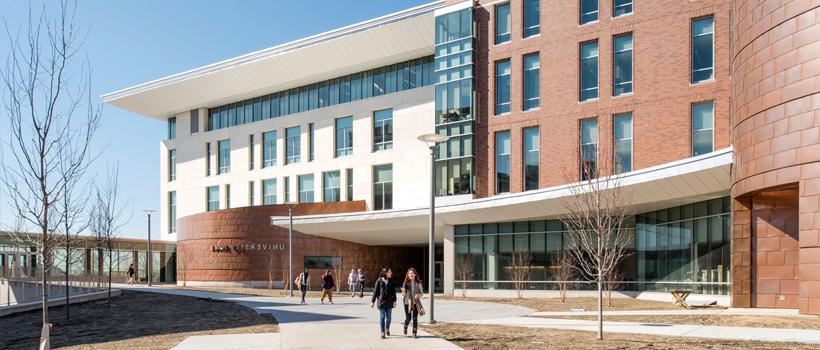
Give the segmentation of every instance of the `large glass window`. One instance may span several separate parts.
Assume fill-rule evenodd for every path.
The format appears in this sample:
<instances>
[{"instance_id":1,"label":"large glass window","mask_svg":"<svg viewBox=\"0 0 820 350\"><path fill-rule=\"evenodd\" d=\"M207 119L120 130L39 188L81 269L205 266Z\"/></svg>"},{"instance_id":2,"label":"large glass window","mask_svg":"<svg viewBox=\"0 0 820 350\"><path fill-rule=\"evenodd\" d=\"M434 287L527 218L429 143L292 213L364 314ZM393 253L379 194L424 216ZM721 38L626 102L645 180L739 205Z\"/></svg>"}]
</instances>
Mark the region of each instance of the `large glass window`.
<instances>
[{"instance_id":1,"label":"large glass window","mask_svg":"<svg viewBox=\"0 0 820 350\"><path fill-rule=\"evenodd\" d=\"M580 24L584 24L598 20L598 0L580 0Z\"/></svg>"},{"instance_id":2,"label":"large glass window","mask_svg":"<svg viewBox=\"0 0 820 350\"><path fill-rule=\"evenodd\" d=\"M230 153L231 151L230 140L219 140L218 143L218 174L221 174L230 172Z\"/></svg>"},{"instance_id":3,"label":"large glass window","mask_svg":"<svg viewBox=\"0 0 820 350\"><path fill-rule=\"evenodd\" d=\"M580 154L581 153L580 166L581 180L588 180L597 177L597 148L598 134L597 119L595 118L581 120Z\"/></svg>"},{"instance_id":4,"label":"large glass window","mask_svg":"<svg viewBox=\"0 0 820 350\"><path fill-rule=\"evenodd\" d=\"M207 211L216 211L220 209L220 205L219 186L211 186L206 188L207 204Z\"/></svg>"},{"instance_id":5,"label":"large glass window","mask_svg":"<svg viewBox=\"0 0 820 350\"><path fill-rule=\"evenodd\" d=\"M313 174L309 174L305 175L298 175L298 181L299 203L310 203L314 202L314 189L315 191L314 182L314 178Z\"/></svg>"},{"instance_id":6,"label":"large glass window","mask_svg":"<svg viewBox=\"0 0 820 350\"><path fill-rule=\"evenodd\" d=\"M598 58L599 54L597 41L590 41L592 42L582 43L580 47L580 101L584 101L597 98L598 96Z\"/></svg>"},{"instance_id":7,"label":"large glass window","mask_svg":"<svg viewBox=\"0 0 820 350\"><path fill-rule=\"evenodd\" d=\"M497 115L510 112L510 79L511 69L509 60L504 60L495 63L496 72L495 93L496 96L495 113Z\"/></svg>"},{"instance_id":8,"label":"large glass window","mask_svg":"<svg viewBox=\"0 0 820 350\"><path fill-rule=\"evenodd\" d=\"M332 171L328 172L323 172L323 202L336 202L340 201L341 192L340 173L339 171Z\"/></svg>"},{"instance_id":9,"label":"large glass window","mask_svg":"<svg viewBox=\"0 0 820 350\"><path fill-rule=\"evenodd\" d=\"M170 233L176 233L176 216L177 218L176 209L176 191L172 191L168 193L168 214L169 212L168 231Z\"/></svg>"},{"instance_id":10,"label":"large glass window","mask_svg":"<svg viewBox=\"0 0 820 350\"><path fill-rule=\"evenodd\" d=\"M374 112L373 123L373 131L374 139L373 150L375 151L388 149L392 149L393 133L393 112L391 108Z\"/></svg>"},{"instance_id":11,"label":"large glass window","mask_svg":"<svg viewBox=\"0 0 820 350\"><path fill-rule=\"evenodd\" d=\"M269 131L263 133L263 148L262 152L263 162L263 168L268 167L275 166L277 161L277 148L276 143L277 135L277 131Z\"/></svg>"},{"instance_id":12,"label":"large glass window","mask_svg":"<svg viewBox=\"0 0 820 350\"><path fill-rule=\"evenodd\" d=\"M633 46L632 33L621 35L614 37L613 77L613 96L617 96L630 93L632 92L633 68Z\"/></svg>"},{"instance_id":13,"label":"large glass window","mask_svg":"<svg viewBox=\"0 0 820 350\"><path fill-rule=\"evenodd\" d=\"M335 133L336 137L335 142L335 155L338 157L352 154L352 140L353 136L352 125L352 116L339 118L335 119Z\"/></svg>"},{"instance_id":14,"label":"large glass window","mask_svg":"<svg viewBox=\"0 0 820 350\"><path fill-rule=\"evenodd\" d=\"M176 179L176 168L177 163L176 158L176 151L175 149L172 149L168 150L168 181L175 181Z\"/></svg>"},{"instance_id":15,"label":"large glass window","mask_svg":"<svg viewBox=\"0 0 820 350\"><path fill-rule=\"evenodd\" d=\"M618 17L624 15L633 13L633 0L613 0L613 17Z\"/></svg>"},{"instance_id":16,"label":"large glass window","mask_svg":"<svg viewBox=\"0 0 820 350\"><path fill-rule=\"evenodd\" d=\"M614 138L614 147L615 151L614 158L614 172L619 173L632 172L632 122L633 118L631 113L625 113L614 116L614 124L613 128Z\"/></svg>"},{"instance_id":17,"label":"large glass window","mask_svg":"<svg viewBox=\"0 0 820 350\"><path fill-rule=\"evenodd\" d=\"M172 140L176 138L176 117L172 117L168 119L168 139Z\"/></svg>"},{"instance_id":18,"label":"large glass window","mask_svg":"<svg viewBox=\"0 0 820 350\"><path fill-rule=\"evenodd\" d=\"M300 154L301 138L301 130L300 126L294 126L286 129L286 157L285 164L289 164L296 163L300 162L301 152Z\"/></svg>"},{"instance_id":19,"label":"large glass window","mask_svg":"<svg viewBox=\"0 0 820 350\"><path fill-rule=\"evenodd\" d=\"M714 17L710 16L692 20L691 29L692 33L691 44L691 60L692 68L691 82L696 83L712 79L714 69Z\"/></svg>"},{"instance_id":20,"label":"large glass window","mask_svg":"<svg viewBox=\"0 0 820 350\"><path fill-rule=\"evenodd\" d=\"M373 166L373 181L374 203L374 210L392 209L392 201L393 197L392 184L393 177L392 176L393 169L391 163L386 165Z\"/></svg>"},{"instance_id":21,"label":"large glass window","mask_svg":"<svg viewBox=\"0 0 820 350\"><path fill-rule=\"evenodd\" d=\"M524 56L524 93L523 110L531 110L539 107L540 103L540 56L538 52Z\"/></svg>"},{"instance_id":22,"label":"large glass window","mask_svg":"<svg viewBox=\"0 0 820 350\"><path fill-rule=\"evenodd\" d=\"M263 204L268 205L277 204L277 179L267 179L262 181L262 188Z\"/></svg>"},{"instance_id":23,"label":"large glass window","mask_svg":"<svg viewBox=\"0 0 820 350\"><path fill-rule=\"evenodd\" d=\"M523 35L525 38L530 36L535 35L540 33L540 0L524 0L524 26Z\"/></svg>"},{"instance_id":24,"label":"large glass window","mask_svg":"<svg viewBox=\"0 0 820 350\"><path fill-rule=\"evenodd\" d=\"M539 174L540 152L540 129L537 127L530 127L523 130L524 146L523 152L524 176L524 190L533 190L539 188Z\"/></svg>"},{"instance_id":25,"label":"large glass window","mask_svg":"<svg viewBox=\"0 0 820 350\"><path fill-rule=\"evenodd\" d=\"M692 155L696 156L712 152L713 148L714 111L714 106L713 101L706 101L692 104L691 110L692 116Z\"/></svg>"},{"instance_id":26,"label":"large glass window","mask_svg":"<svg viewBox=\"0 0 820 350\"><path fill-rule=\"evenodd\" d=\"M509 2L504 4L498 5L495 8L495 44L499 44L504 43L510 41L511 35L511 21L510 6Z\"/></svg>"},{"instance_id":27,"label":"large glass window","mask_svg":"<svg viewBox=\"0 0 820 350\"><path fill-rule=\"evenodd\" d=\"M347 170L346 168L346 181L347 193L346 193L348 202L353 200L353 170L352 168L348 168Z\"/></svg>"},{"instance_id":28,"label":"large glass window","mask_svg":"<svg viewBox=\"0 0 820 350\"><path fill-rule=\"evenodd\" d=\"M504 131L495 133L496 173L496 193L504 193L510 191L510 135L509 131Z\"/></svg>"}]
</instances>

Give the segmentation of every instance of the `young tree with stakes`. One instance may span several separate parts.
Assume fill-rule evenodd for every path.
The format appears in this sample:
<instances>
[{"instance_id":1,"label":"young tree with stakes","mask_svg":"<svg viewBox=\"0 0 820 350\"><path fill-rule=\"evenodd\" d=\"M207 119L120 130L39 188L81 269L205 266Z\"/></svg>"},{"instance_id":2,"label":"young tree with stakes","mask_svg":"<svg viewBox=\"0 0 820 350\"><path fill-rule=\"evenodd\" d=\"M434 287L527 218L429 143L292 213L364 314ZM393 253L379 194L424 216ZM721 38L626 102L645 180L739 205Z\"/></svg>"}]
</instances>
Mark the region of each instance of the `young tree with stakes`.
<instances>
[{"instance_id":1,"label":"young tree with stakes","mask_svg":"<svg viewBox=\"0 0 820 350\"><path fill-rule=\"evenodd\" d=\"M112 276L113 268L113 242L122 227L128 222L130 218L124 218L125 208L120 200L120 193L119 170L116 164L108 170L105 182L96 188L93 201L90 227L92 232L99 242L103 244L104 251L108 256L107 262L108 276L108 302L110 305Z\"/></svg>"}]
</instances>

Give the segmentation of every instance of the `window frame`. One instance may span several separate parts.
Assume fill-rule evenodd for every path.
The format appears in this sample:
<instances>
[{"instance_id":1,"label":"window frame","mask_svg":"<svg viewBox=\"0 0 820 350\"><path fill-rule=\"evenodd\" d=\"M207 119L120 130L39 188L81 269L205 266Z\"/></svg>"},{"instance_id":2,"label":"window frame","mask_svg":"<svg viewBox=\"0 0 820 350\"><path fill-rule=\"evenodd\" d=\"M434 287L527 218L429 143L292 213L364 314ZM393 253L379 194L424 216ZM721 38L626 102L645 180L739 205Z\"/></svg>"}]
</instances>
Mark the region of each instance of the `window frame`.
<instances>
[{"instance_id":1,"label":"window frame","mask_svg":"<svg viewBox=\"0 0 820 350\"><path fill-rule=\"evenodd\" d=\"M217 175L225 174L230 173L231 169L231 139L225 139L217 141ZM223 145L227 145L227 150L223 149Z\"/></svg>"},{"instance_id":2,"label":"window frame","mask_svg":"<svg viewBox=\"0 0 820 350\"><path fill-rule=\"evenodd\" d=\"M167 181L172 182L176 180L177 176L177 168L176 149L168 149L168 177Z\"/></svg>"},{"instance_id":3,"label":"window frame","mask_svg":"<svg viewBox=\"0 0 820 350\"><path fill-rule=\"evenodd\" d=\"M612 134L613 150L612 154L613 158L613 174L620 174L633 171L634 167L634 117L633 112L616 113L612 117ZM628 170L621 169L620 166L618 147L619 142L625 142L628 140L629 144L629 162L630 166ZM628 139L624 138L620 139L616 138L616 128L618 118L625 118L629 117L629 133L630 137Z\"/></svg>"},{"instance_id":4,"label":"window frame","mask_svg":"<svg viewBox=\"0 0 820 350\"><path fill-rule=\"evenodd\" d=\"M702 101L692 102L690 105L690 132L691 156L694 157L714 152L715 150L715 100L704 100ZM694 129L695 125L694 121L695 115L695 107L699 105L704 105L709 103L711 106L711 128L704 128L696 130ZM705 153L695 154L695 135L696 133L707 129L710 133L710 151Z\"/></svg>"},{"instance_id":5,"label":"window frame","mask_svg":"<svg viewBox=\"0 0 820 350\"><path fill-rule=\"evenodd\" d=\"M690 83L694 85L716 80L715 79L715 18L714 14L710 14L690 19L690 22ZM709 68L701 68L697 70L698 72L707 70L711 71L710 78L694 81L696 70L694 66L695 48L695 38L706 35L711 35L711 47L712 55L711 53L712 61ZM711 19L712 23L712 29L710 33L696 35L694 34L695 22L704 20Z\"/></svg>"},{"instance_id":6,"label":"window frame","mask_svg":"<svg viewBox=\"0 0 820 350\"><path fill-rule=\"evenodd\" d=\"M579 158L578 162L580 174L580 179L583 181L590 180L590 178L586 178L587 175L591 175L592 179L597 178L599 167L598 168L599 154L599 125L597 116L579 119ZM584 162L587 161L585 154L585 150L584 146L588 146L588 144L592 146L594 153L593 167L590 174L587 174L584 170ZM595 140L592 142L584 143L584 124L588 122L594 122L595 136Z\"/></svg>"},{"instance_id":7,"label":"window frame","mask_svg":"<svg viewBox=\"0 0 820 350\"><path fill-rule=\"evenodd\" d=\"M372 169L373 197L373 210L391 210L393 207L393 163L383 164L373 165ZM390 181L377 181L377 169L390 166ZM381 185L382 193L382 203L377 202L377 188ZM387 200L386 191L388 183L390 186L390 199L388 204Z\"/></svg>"},{"instance_id":8,"label":"window frame","mask_svg":"<svg viewBox=\"0 0 820 350\"><path fill-rule=\"evenodd\" d=\"M595 7L594 11L584 12L584 0L579 0L579 25L585 25L598 22L600 13L600 0L595 0ZM584 15L594 14L594 19L589 19L584 22Z\"/></svg>"},{"instance_id":9,"label":"window frame","mask_svg":"<svg viewBox=\"0 0 820 350\"><path fill-rule=\"evenodd\" d=\"M504 3L496 4L494 7L494 44L499 45L511 42L512 15L511 2L506 2ZM499 33L499 9L503 9L501 8L506 8L507 12L506 16L507 18L507 23L508 31L503 33Z\"/></svg>"},{"instance_id":10,"label":"window frame","mask_svg":"<svg viewBox=\"0 0 820 350\"><path fill-rule=\"evenodd\" d=\"M293 164L300 163L301 159L301 125L285 128L285 164ZM289 132L295 130L297 135L289 135Z\"/></svg>"},{"instance_id":11,"label":"window frame","mask_svg":"<svg viewBox=\"0 0 820 350\"><path fill-rule=\"evenodd\" d=\"M372 124L373 146L373 152L388 150L393 148L393 108L385 108L387 109L376 110L372 112ZM389 111L390 117L385 119L377 120L377 113ZM381 126L382 141L376 142L376 136L378 135L379 125ZM390 126L389 140L385 140L388 138L388 134L386 130L386 125Z\"/></svg>"},{"instance_id":12,"label":"window frame","mask_svg":"<svg viewBox=\"0 0 820 350\"><path fill-rule=\"evenodd\" d=\"M539 0L524 0L522 8L523 13L522 18L522 37L527 38L535 36L540 35L540 24L541 20L540 15L541 15L540 11L541 1ZM535 16L536 24L531 24L528 28L527 23L529 11L528 10L528 4L532 6L533 3L535 3L535 9L537 13ZM530 7L529 10L533 10Z\"/></svg>"},{"instance_id":13,"label":"window frame","mask_svg":"<svg viewBox=\"0 0 820 350\"><path fill-rule=\"evenodd\" d=\"M206 212L216 211L220 210L220 189L218 184L213 186L206 186Z\"/></svg>"},{"instance_id":14,"label":"window frame","mask_svg":"<svg viewBox=\"0 0 820 350\"><path fill-rule=\"evenodd\" d=\"M341 202L341 172L338 170L333 170L331 171L327 171L322 173L322 202ZM329 175L333 176L335 174L337 185L336 183L336 187L328 187L329 178L328 177ZM328 198L328 191L331 191L330 201ZM332 177L330 180L332 181Z\"/></svg>"},{"instance_id":15,"label":"window frame","mask_svg":"<svg viewBox=\"0 0 820 350\"><path fill-rule=\"evenodd\" d=\"M522 187L524 191L535 190L539 188L540 176L540 127L537 125L523 128L522 131L522 174L523 172L522 180L523 182ZM535 186L534 188L528 187L527 171L528 161L528 155L533 153L537 154L535 166L537 170L536 173ZM534 148L527 149L527 140L528 142L527 132L534 130L537 132L536 144Z\"/></svg>"},{"instance_id":16,"label":"window frame","mask_svg":"<svg viewBox=\"0 0 820 350\"><path fill-rule=\"evenodd\" d=\"M634 37L633 32L627 32L619 34L613 36L612 69L612 97L627 96L634 93ZM630 80L618 83L616 80L615 75L617 67L617 61L616 57L619 53L623 53L629 51L630 59ZM615 51L615 42L620 38L624 38L629 36L630 40L630 48L627 50ZM617 87L626 85L627 83L629 87L629 91L616 94Z\"/></svg>"},{"instance_id":17,"label":"window frame","mask_svg":"<svg viewBox=\"0 0 820 350\"><path fill-rule=\"evenodd\" d=\"M176 203L177 205L176 191L168 191L168 210L169 214L168 229L168 233L177 233L176 220L177 214Z\"/></svg>"},{"instance_id":18,"label":"window frame","mask_svg":"<svg viewBox=\"0 0 820 350\"><path fill-rule=\"evenodd\" d=\"M350 116L336 118L334 121L334 151L335 157L349 156L353 154L353 117ZM350 122L349 126L344 126L340 128L340 122L348 120L348 118Z\"/></svg>"},{"instance_id":19,"label":"window frame","mask_svg":"<svg viewBox=\"0 0 820 350\"><path fill-rule=\"evenodd\" d=\"M522 93L522 111L531 111L540 109L540 52L535 52L523 55L522 62ZM530 77L529 76L533 71L535 71L535 78L536 86L535 97L528 97L527 88ZM537 64L537 68L527 68L527 58L536 57ZM534 102L534 105L528 106L528 102Z\"/></svg>"},{"instance_id":20,"label":"window frame","mask_svg":"<svg viewBox=\"0 0 820 350\"><path fill-rule=\"evenodd\" d=\"M261 180L262 201L262 205L273 205L278 204L278 198L277 193L278 183L277 178L269 178ZM268 193L266 190L268 184L272 184L273 189L272 193ZM272 203L268 200L272 198Z\"/></svg>"},{"instance_id":21,"label":"window frame","mask_svg":"<svg viewBox=\"0 0 820 350\"><path fill-rule=\"evenodd\" d=\"M315 203L315 175L311 173L309 174L297 175L297 181L298 203ZM312 184L312 188L309 189L303 188L303 179L307 180L309 178ZM310 199L308 202L307 198L308 194ZM305 198L303 201L303 195L304 194Z\"/></svg>"},{"instance_id":22,"label":"window frame","mask_svg":"<svg viewBox=\"0 0 820 350\"><path fill-rule=\"evenodd\" d=\"M494 132L494 148L495 164L494 162L495 174L494 178L495 186L495 194L509 193L511 189L510 181L511 177L511 135L510 130L502 130ZM508 177L506 185L507 187L505 191L500 188L501 184L499 180L500 170L499 164L502 157L506 157L506 172ZM500 139L498 138L502 135L506 135L508 145L506 153L500 153L499 146Z\"/></svg>"},{"instance_id":23,"label":"window frame","mask_svg":"<svg viewBox=\"0 0 820 350\"><path fill-rule=\"evenodd\" d=\"M593 101L598 99L600 95L600 44L598 39L595 39L579 43L579 102ZM595 86L590 88L584 88L583 84L584 80L584 66L585 60L590 60L595 59L595 69L596 73ZM594 57L592 56L586 58L583 57L584 47L594 44L596 53ZM594 97L584 98L584 91L594 91Z\"/></svg>"},{"instance_id":24,"label":"window frame","mask_svg":"<svg viewBox=\"0 0 820 350\"><path fill-rule=\"evenodd\" d=\"M494 114L497 116L503 115L511 113L511 74L512 72L511 59L508 58L496 61L494 66L495 70L494 89ZM500 102L499 85L501 78L505 78L507 87L506 90L506 102ZM500 65L506 63L509 73L504 74L500 74ZM500 106L506 106L507 110L502 112Z\"/></svg>"},{"instance_id":25,"label":"window frame","mask_svg":"<svg viewBox=\"0 0 820 350\"><path fill-rule=\"evenodd\" d=\"M619 18L630 15L634 13L634 0L621 0L622 1L628 1L619 5L615 4L620 0L612 0L612 18ZM628 6L629 8L629 12L626 12L622 14L618 15L615 14L618 8L621 7L626 7Z\"/></svg>"}]
</instances>

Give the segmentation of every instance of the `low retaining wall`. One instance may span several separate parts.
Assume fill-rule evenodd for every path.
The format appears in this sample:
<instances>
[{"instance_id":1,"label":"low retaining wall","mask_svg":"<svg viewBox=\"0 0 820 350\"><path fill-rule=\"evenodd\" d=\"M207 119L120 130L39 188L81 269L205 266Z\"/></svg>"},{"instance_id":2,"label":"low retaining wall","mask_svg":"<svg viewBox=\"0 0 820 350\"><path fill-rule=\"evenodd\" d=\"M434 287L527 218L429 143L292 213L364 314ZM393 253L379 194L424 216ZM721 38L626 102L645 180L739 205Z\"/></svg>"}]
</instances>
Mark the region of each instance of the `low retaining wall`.
<instances>
[{"instance_id":1,"label":"low retaining wall","mask_svg":"<svg viewBox=\"0 0 820 350\"><path fill-rule=\"evenodd\" d=\"M42 296L42 283L38 281L19 281L4 279L0 279L0 306L6 306L25 303L32 301L41 300ZM57 298L64 297L65 293L65 286L60 284L53 283L49 284L48 293L51 298ZM77 294L88 293L97 290L96 288L79 287L71 285L69 292L72 294Z\"/></svg>"},{"instance_id":2,"label":"low retaining wall","mask_svg":"<svg viewBox=\"0 0 820 350\"><path fill-rule=\"evenodd\" d=\"M9 306L0 306L0 317L18 313L41 309L42 305L42 301L33 301ZM74 295L69 297L69 304L81 303L96 300L104 299L108 297L108 290ZM63 305L65 304L65 297L61 298L49 298L49 307ZM111 294L112 297L121 295L121 290L117 289L112 289Z\"/></svg>"}]
</instances>

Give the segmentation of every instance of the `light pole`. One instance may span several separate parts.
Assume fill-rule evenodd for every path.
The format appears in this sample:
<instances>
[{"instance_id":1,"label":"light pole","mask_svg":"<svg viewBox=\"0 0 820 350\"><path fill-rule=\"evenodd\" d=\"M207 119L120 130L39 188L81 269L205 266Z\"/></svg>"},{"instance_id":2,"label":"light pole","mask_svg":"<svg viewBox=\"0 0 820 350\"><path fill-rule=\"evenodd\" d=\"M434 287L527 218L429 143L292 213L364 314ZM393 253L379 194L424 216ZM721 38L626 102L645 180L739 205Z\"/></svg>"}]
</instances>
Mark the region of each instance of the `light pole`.
<instances>
[{"instance_id":1,"label":"light pole","mask_svg":"<svg viewBox=\"0 0 820 350\"><path fill-rule=\"evenodd\" d=\"M439 143L447 141L450 136L438 134L426 134L418 136L418 140L423 142L429 147L431 156L431 183L430 202L429 225L429 233L428 242L429 246L428 259L428 289L430 297L430 305L428 313L428 324L435 324L434 311L435 277L435 239L434 235L435 217L435 153Z\"/></svg>"},{"instance_id":2,"label":"light pole","mask_svg":"<svg viewBox=\"0 0 820 350\"><path fill-rule=\"evenodd\" d=\"M288 276L289 296L293 297L293 288L292 280L293 282L292 273L293 273L292 266L292 244L293 222L293 209L300 203L296 202L287 202L284 204L288 207L289 219L289 223L288 246ZM301 283L305 283L304 281Z\"/></svg>"},{"instance_id":3,"label":"light pole","mask_svg":"<svg viewBox=\"0 0 820 350\"><path fill-rule=\"evenodd\" d=\"M148 224L148 230L147 228L148 236L147 268L148 276L148 286L151 287L152 285L152 253L151 230L151 214L155 212L155 210L143 210L143 212L147 214Z\"/></svg>"}]
</instances>

